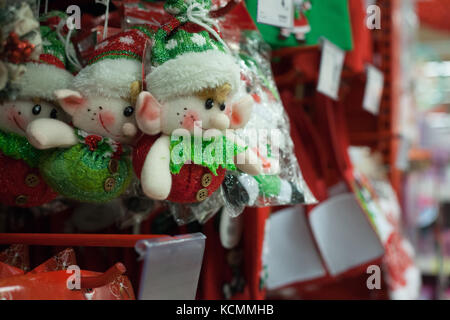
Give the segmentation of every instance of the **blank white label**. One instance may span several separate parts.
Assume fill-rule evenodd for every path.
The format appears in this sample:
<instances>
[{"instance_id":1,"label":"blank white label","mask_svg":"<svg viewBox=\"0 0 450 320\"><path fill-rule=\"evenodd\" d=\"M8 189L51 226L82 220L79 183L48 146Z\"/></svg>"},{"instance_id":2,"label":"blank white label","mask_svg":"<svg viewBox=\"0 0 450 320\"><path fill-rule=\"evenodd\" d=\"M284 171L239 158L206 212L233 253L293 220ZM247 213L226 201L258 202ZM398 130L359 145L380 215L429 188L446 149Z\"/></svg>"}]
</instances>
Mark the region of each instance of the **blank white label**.
<instances>
[{"instance_id":1,"label":"blank white label","mask_svg":"<svg viewBox=\"0 0 450 320\"><path fill-rule=\"evenodd\" d=\"M293 0L258 0L257 18L257 22L284 28L293 28L293 23L294 11Z\"/></svg>"},{"instance_id":2,"label":"blank white label","mask_svg":"<svg viewBox=\"0 0 450 320\"><path fill-rule=\"evenodd\" d=\"M369 65L367 69L367 80L366 84L364 97L363 102L363 108L369 112L375 115L379 113L379 109L384 85L384 76L382 72L373 66Z\"/></svg>"},{"instance_id":3,"label":"blank white label","mask_svg":"<svg viewBox=\"0 0 450 320\"><path fill-rule=\"evenodd\" d=\"M335 100L339 99L338 98L338 93L340 85L341 75L345 56L345 52L341 49L326 39L324 39L322 49L321 63L320 67L319 78L317 89L320 92Z\"/></svg>"},{"instance_id":4,"label":"blank white label","mask_svg":"<svg viewBox=\"0 0 450 320\"><path fill-rule=\"evenodd\" d=\"M266 261L268 270L268 278L267 285L268 289L276 289L294 283L323 277L326 273L320 259L320 255L315 246L308 224L303 207L299 205L287 209L281 210L270 216L269 222L269 227L266 234L267 248L267 252L264 260Z\"/></svg>"},{"instance_id":5,"label":"blank white label","mask_svg":"<svg viewBox=\"0 0 450 320\"><path fill-rule=\"evenodd\" d=\"M331 275L336 275L358 266L365 264L379 258L383 255L384 250L380 240L364 212L359 205L353 193L346 193L329 199L323 202L312 210L309 215L311 227L316 240L329 271Z\"/></svg>"}]
</instances>

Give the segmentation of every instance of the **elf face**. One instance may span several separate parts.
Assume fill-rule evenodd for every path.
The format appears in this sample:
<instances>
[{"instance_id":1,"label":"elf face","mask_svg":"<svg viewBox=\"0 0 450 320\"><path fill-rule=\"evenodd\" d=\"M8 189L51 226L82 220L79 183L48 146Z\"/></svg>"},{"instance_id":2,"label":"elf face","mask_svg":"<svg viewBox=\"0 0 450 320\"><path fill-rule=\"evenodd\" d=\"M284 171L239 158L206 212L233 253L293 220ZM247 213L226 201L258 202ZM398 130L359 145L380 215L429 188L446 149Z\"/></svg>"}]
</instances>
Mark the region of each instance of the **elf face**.
<instances>
[{"instance_id":1,"label":"elf face","mask_svg":"<svg viewBox=\"0 0 450 320\"><path fill-rule=\"evenodd\" d=\"M72 122L74 126L83 130L91 134L95 134L110 138L118 142L129 143L137 133L134 111L134 106L130 104L127 100L119 98L108 98L99 96L89 97L82 96L79 92L70 90L58 90L55 93L59 102L64 110L72 116Z\"/></svg>"},{"instance_id":2,"label":"elf face","mask_svg":"<svg viewBox=\"0 0 450 320\"><path fill-rule=\"evenodd\" d=\"M68 119L67 115L53 104L44 100L34 99L24 99L20 100L10 101L0 104L0 110L2 110L0 118L0 129L10 132L25 136L27 127L30 122L36 119L43 118L49 118L58 119L66 122Z\"/></svg>"},{"instance_id":3,"label":"elf face","mask_svg":"<svg viewBox=\"0 0 450 320\"><path fill-rule=\"evenodd\" d=\"M253 101L251 96L246 96L233 104L230 94L231 88L228 84L212 89L207 89L189 96L173 97L162 103L158 102L150 92L142 92L139 96L136 107L137 110L136 117L139 128L145 133L152 135L162 132L168 136L177 129L182 128L194 133L194 128L223 130L243 127L248 121L251 114Z\"/></svg>"}]
</instances>

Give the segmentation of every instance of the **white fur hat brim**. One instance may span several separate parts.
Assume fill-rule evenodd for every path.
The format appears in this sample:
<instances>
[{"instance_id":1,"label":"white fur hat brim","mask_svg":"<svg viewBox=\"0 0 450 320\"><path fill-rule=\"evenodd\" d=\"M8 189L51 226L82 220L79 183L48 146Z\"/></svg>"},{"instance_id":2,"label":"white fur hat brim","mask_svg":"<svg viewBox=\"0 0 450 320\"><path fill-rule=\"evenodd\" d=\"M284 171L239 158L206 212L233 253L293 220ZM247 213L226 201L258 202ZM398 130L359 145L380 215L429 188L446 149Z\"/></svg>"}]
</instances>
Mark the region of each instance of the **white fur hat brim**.
<instances>
[{"instance_id":1,"label":"white fur hat brim","mask_svg":"<svg viewBox=\"0 0 450 320\"><path fill-rule=\"evenodd\" d=\"M16 81L13 83L19 87L20 91L18 95L19 98L34 98L36 97L51 101L54 100L54 91L56 90L69 88L71 86L74 76L68 71L49 64L30 62L25 65L26 69L25 73Z\"/></svg>"},{"instance_id":2,"label":"white fur hat brim","mask_svg":"<svg viewBox=\"0 0 450 320\"><path fill-rule=\"evenodd\" d=\"M147 89L157 99L161 101L166 101L169 97L187 95L197 92L207 88L213 88L227 83L231 85L233 92L237 91L240 83L240 69L233 56L217 50L209 50L204 52L192 52L186 53L166 62L152 70L146 77Z\"/></svg>"},{"instance_id":3,"label":"white fur hat brim","mask_svg":"<svg viewBox=\"0 0 450 320\"><path fill-rule=\"evenodd\" d=\"M130 95L130 87L132 82L142 79L142 65L138 61L129 59L104 59L106 60L99 61L82 69L74 79L72 88L87 96L98 96L129 99Z\"/></svg>"}]
</instances>

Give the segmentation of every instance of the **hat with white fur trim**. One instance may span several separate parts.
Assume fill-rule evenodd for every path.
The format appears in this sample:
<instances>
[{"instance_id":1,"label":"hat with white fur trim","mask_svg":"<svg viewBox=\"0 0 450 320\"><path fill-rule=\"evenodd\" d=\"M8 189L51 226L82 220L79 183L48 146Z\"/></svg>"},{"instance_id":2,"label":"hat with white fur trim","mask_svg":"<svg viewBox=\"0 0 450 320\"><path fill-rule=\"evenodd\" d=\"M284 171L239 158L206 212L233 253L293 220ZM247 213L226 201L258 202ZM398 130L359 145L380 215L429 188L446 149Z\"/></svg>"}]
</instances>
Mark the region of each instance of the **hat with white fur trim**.
<instances>
[{"instance_id":1,"label":"hat with white fur trim","mask_svg":"<svg viewBox=\"0 0 450 320\"><path fill-rule=\"evenodd\" d=\"M78 73L73 82L72 87L83 94L89 96L98 96L130 99L130 86L134 81L138 81L142 79L142 57L146 42L151 33L151 31L143 27L137 27L130 30L118 33L108 38L97 44L96 48L86 66Z\"/></svg>"},{"instance_id":2,"label":"hat with white fur trim","mask_svg":"<svg viewBox=\"0 0 450 320\"><path fill-rule=\"evenodd\" d=\"M43 41L43 51L39 57L39 61L33 62L29 62L25 64L26 70L24 74L13 84L19 88L18 98L42 98L50 101L54 99L53 92L56 90L69 87L73 79L73 75L66 70L66 57L64 45L54 30L46 26L41 26L40 30Z\"/></svg>"},{"instance_id":3,"label":"hat with white fur trim","mask_svg":"<svg viewBox=\"0 0 450 320\"><path fill-rule=\"evenodd\" d=\"M165 4L165 10L174 15L171 21L163 26L156 32L152 49L152 69L146 77L147 89L159 100L163 101L173 96L189 95L207 88L213 88L228 83L234 92L238 90L240 79L240 69L234 57L230 54L228 49L218 33L213 20L208 17L211 6L211 0L167 0Z\"/></svg>"}]
</instances>

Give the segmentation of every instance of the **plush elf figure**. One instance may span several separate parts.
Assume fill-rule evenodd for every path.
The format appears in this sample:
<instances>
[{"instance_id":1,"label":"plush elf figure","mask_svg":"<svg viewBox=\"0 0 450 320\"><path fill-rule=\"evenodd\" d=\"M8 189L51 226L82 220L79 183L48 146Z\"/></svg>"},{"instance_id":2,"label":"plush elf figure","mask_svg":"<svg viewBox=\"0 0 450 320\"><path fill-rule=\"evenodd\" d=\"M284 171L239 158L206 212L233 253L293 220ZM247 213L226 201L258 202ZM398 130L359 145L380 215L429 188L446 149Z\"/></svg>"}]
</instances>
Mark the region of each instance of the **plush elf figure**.
<instances>
[{"instance_id":1,"label":"plush elf figure","mask_svg":"<svg viewBox=\"0 0 450 320\"><path fill-rule=\"evenodd\" d=\"M286 38L290 36L291 33L293 33L298 41L305 41L305 35L312 29L308 21L306 12L311 9L311 2L308 0L294 0L295 9L294 24L293 28L281 28L281 35Z\"/></svg>"},{"instance_id":2,"label":"plush elf figure","mask_svg":"<svg viewBox=\"0 0 450 320\"><path fill-rule=\"evenodd\" d=\"M141 182L143 191L148 197L159 200L167 199L174 202L185 203L201 202L210 196L222 183L226 170L234 170L238 168L251 174L259 174L261 167L256 155L249 149L230 137L231 130L227 130L227 137L223 134L223 130L243 127L250 117L253 102L251 96L246 94L238 100L238 92L240 88L240 69L229 50L212 25L212 20L207 17L211 4L211 0L168 0L165 5L166 11L173 15L172 20L157 31L155 35L152 50L152 69L146 78L148 92L142 92L138 97L136 118L139 127L146 135L139 140L133 156L134 169ZM217 135L210 139L206 137L206 132L213 132L207 129L214 129ZM234 157L241 153L243 160L235 164ZM217 149L224 150L220 155L214 154ZM191 137L182 136L186 131Z\"/></svg>"},{"instance_id":3,"label":"plush elf figure","mask_svg":"<svg viewBox=\"0 0 450 320\"><path fill-rule=\"evenodd\" d=\"M40 164L41 171L46 180L53 188L66 197L85 202L104 202L117 197L125 191L132 177L132 171L126 145L130 143L138 131L135 125L134 103L140 90L139 81L142 77L142 55L147 38L146 30L133 29L113 35L98 44L87 66L78 73L69 89L57 90L55 96L62 107L72 118L73 127L57 120L39 119L30 124L27 131L31 144L40 149L48 149L55 148Z\"/></svg>"},{"instance_id":4,"label":"plush elf figure","mask_svg":"<svg viewBox=\"0 0 450 320\"><path fill-rule=\"evenodd\" d=\"M55 31L45 26L40 27L43 40L43 50L38 61L25 63L26 71L13 85L20 89L16 100L3 101L0 105L0 181L1 185L0 192L0 202L9 206L32 207L41 205L54 199L57 194L44 182L37 167L42 156L42 151L35 149L28 141L26 137L26 130L29 123L36 119L57 119L68 120L67 116L57 107L54 100L53 91L59 89L67 87L73 79L72 74L65 70L66 61L63 43L59 39Z\"/></svg>"}]
</instances>

